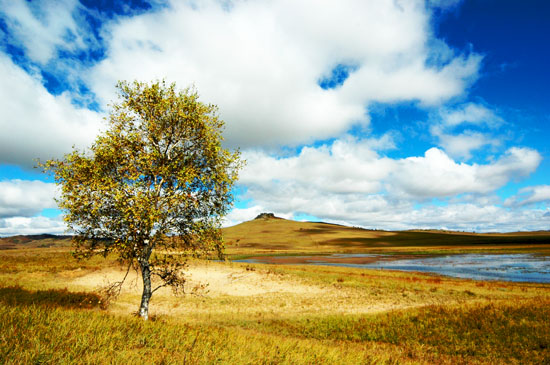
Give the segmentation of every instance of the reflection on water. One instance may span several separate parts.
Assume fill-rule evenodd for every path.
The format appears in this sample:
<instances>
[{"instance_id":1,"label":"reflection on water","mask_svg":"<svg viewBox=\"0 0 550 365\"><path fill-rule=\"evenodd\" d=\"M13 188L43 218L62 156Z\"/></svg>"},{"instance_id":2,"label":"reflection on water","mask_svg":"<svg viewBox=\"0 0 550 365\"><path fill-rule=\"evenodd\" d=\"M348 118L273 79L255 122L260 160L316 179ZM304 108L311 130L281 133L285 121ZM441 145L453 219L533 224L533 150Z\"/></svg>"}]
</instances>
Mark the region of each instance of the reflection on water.
<instances>
[{"instance_id":1,"label":"reflection on water","mask_svg":"<svg viewBox=\"0 0 550 365\"><path fill-rule=\"evenodd\" d=\"M302 257L307 264L386 269L409 271L428 272L455 277L482 280L498 280L522 282L550 283L550 257L530 254L467 254L390 260L391 256L385 255L361 254L334 254L326 257L326 261L318 256L311 260L306 257ZM362 263L338 262L338 259L361 258L378 258L374 262ZM262 260L252 260L239 260L245 262L262 262Z\"/></svg>"}]
</instances>

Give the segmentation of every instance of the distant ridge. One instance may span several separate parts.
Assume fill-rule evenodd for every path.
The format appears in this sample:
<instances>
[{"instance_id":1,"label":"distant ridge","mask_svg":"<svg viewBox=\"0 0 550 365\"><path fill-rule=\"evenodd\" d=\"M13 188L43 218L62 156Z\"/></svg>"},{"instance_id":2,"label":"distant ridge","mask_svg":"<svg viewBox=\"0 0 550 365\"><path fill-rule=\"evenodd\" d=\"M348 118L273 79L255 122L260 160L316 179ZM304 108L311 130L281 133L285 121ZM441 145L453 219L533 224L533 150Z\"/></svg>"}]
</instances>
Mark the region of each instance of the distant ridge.
<instances>
[{"instance_id":1,"label":"distant ridge","mask_svg":"<svg viewBox=\"0 0 550 365\"><path fill-rule=\"evenodd\" d=\"M40 234L33 234L31 235L19 235L3 237L0 237L0 240L8 240L15 243L27 243L32 241L50 239L65 239L73 237L69 235Z\"/></svg>"},{"instance_id":2,"label":"distant ridge","mask_svg":"<svg viewBox=\"0 0 550 365\"><path fill-rule=\"evenodd\" d=\"M67 241L73 237L69 235L40 234L35 234L33 235L19 235L4 237L0 237L0 250L10 249L14 249L18 247L36 247L34 246L47 247L57 245L61 242Z\"/></svg>"}]
</instances>

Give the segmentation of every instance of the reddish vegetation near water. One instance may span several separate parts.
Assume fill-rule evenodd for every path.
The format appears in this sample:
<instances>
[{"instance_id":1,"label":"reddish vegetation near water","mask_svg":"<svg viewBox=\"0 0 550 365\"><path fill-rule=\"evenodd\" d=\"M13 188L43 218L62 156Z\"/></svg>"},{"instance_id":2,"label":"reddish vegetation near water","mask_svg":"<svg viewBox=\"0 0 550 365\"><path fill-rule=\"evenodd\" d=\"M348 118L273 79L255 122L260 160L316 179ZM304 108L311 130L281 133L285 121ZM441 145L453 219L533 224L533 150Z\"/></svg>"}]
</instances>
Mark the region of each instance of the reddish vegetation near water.
<instances>
[{"instance_id":1,"label":"reddish vegetation near water","mask_svg":"<svg viewBox=\"0 0 550 365\"><path fill-rule=\"evenodd\" d=\"M381 261L389 261L406 259L417 258L420 256L416 255L398 255L386 256L364 257L347 257L331 256L320 255L316 256L257 256L253 258L255 262L271 264L303 264L319 262L326 263L336 263L359 264L369 264Z\"/></svg>"}]
</instances>

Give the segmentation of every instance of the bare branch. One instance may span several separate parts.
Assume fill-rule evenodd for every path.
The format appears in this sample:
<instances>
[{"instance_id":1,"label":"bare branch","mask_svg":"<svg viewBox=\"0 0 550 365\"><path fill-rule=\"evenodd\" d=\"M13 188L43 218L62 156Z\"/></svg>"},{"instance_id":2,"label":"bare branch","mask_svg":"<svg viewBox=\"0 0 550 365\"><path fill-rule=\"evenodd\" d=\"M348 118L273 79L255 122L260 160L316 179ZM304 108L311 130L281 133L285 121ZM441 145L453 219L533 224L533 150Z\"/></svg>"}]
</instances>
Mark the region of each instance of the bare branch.
<instances>
[{"instance_id":1,"label":"bare branch","mask_svg":"<svg viewBox=\"0 0 550 365\"><path fill-rule=\"evenodd\" d=\"M127 267L126 272L122 280L114 282L110 284L106 287L101 289L100 291L102 295L106 301L110 301L117 298L120 294L123 285L128 275L131 268L133 267L132 262L130 262Z\"/></svg>"}]
</instances>

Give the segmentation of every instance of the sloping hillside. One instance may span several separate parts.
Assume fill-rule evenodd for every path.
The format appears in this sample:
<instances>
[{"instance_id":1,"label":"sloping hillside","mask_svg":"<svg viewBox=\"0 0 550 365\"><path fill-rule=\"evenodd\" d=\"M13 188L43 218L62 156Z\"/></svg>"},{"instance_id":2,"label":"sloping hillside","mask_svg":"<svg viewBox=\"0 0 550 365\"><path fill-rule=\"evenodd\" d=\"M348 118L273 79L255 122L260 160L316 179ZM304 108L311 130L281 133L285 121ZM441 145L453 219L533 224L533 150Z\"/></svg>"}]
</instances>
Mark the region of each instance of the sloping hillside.
<instances>
[{"instance_id":1,"label":"sloping hillside","mask_svg":"<svg viewBox=\"0 0 550 365\"><path fill-rule=\"evenodd\" d=\"M265 213L253 220L222 229L228 255L316 253L384 251L400 249L398 251L420 251L424 248L428 248L432 251L439 249L484 249L499 248L525 250L532 246L536 246L537 250L546 250L550 253L550 231L532 232L520 232L501 234L482 234L431 230L401 231L390 231L372 230L318 222L299 222L276 217L269 213ZM71 236L42 235L15 236L0 238L0 250L23 248L58 247L69 247L71 243Z\"/></svg>"},{"instance_id":2,"label":"sloping hillside","mask_svg":"<svg viewBox=\"0 0 550 365\"><path fill-rule=\"evenodd\" d=\"M275 217L269 214L262 214L256 219L223 229L223 233L228 254L276 253L325 252L363 252L367 250L375 250L380 251L396 248L404 248L415 249L425 247L436 248L479 247L480 245L515 246L525 248L531 245L550 244L550 232L535 232L500 234L482 234L440 231L390 231L370 230L318 222L298 222Z\"/></svg>"}]
</instances>

